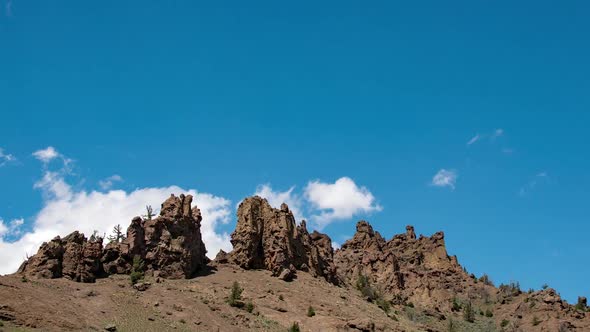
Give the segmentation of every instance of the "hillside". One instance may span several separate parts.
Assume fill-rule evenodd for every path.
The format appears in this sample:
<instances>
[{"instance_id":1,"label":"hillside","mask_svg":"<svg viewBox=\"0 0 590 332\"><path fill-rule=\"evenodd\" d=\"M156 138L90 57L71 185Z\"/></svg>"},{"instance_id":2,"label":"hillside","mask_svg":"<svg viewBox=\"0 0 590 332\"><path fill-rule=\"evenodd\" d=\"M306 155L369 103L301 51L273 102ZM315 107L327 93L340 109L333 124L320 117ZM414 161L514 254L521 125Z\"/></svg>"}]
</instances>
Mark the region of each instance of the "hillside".
<instances>
[{"instance_id":1,"label":"hillside","mask_svg":"<svg viewBox=\"0 0 590 332\"><path fill-rule=\"evenodd\" d=\"M95 236L88 238L77 232L43 244L37 254L28 259L16 274L0 277L0 330L13 331L41 330L46 331L80 330L143 331L293 331L295 323L304 331L590 331L590 314L584 297L576 306L565 303L554 289L523 292L517 284L494 286L489 277L469 275L456 257L448 255L442 231L430 236L417 236L412 226L406 226L406 232L386 240L365 221L357 223L355 235L334 252L328 235L308 231L305 222L298 224L286 203L276 210L264 199L255 196L245 199L238 208L236 229L232 235L233 252L219 252L214 261L208 261L200 232L201 215L198 208L192 206L192 196L171 196L162 206L159 217L134 218L124 239L103 245L103 239Z\"/></svg>"}]
</instances>

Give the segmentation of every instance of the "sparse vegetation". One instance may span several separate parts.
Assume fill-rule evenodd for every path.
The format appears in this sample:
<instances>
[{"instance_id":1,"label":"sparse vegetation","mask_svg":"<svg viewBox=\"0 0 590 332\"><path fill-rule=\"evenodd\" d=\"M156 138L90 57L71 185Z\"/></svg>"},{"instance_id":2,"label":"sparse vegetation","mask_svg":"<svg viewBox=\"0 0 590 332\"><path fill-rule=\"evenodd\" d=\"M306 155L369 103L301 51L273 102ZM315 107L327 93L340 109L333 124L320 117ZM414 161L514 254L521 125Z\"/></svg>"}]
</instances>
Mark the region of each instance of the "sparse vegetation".
<instances>
[{"instance_id":1,"label":"sparse vegetation","mask_svg":"<svg viewBox=\"0 0 590 332\"><path fill-rule=\"evenodd\" d=\"M486 285L493 286L493 282L492 281L487 274L483 274L478 280Z\"/></svg>"},{"instance_id":2,"label":"sparse vegetation","mask_svg":"<svg viewBox=\"0 0 590 332\"><path fill-rule=\"evenodd\" d=\"M363 275L364 274L359 274L356 283L356 287L367 300L374 303L384 311L389 313L390 307L390 303L384 299L381 293L377 290L373 288L367 276Z\"/></svg>"},{"instance_id":3,"label":"sparse vegetation","mask_svg":"<svg viewBox=\"0 0 590 332\"><path fill-rule=\"evenodd\" d=\"M475 313L472 306L471 302L467 302L463 307L463 317L465 321L472 323L475 321Z\"/></svg>"},{"instance_id":4,"label":"sparse vegetation","mask_svg":"<svg viewBox=\"0 0 590 332\"><path fill-rule=\"evenodd\" d=\"M284 301L284 297L281 293L279 296L279 300L282 301Z\"/></svg>"},{"instance_id":5,"label":"sparse vegetation","mask_svg":"<svg viewBox=\"0 0 590 332\"><path fill-rule=\"evenodd\" d=\"M232 285L231 291L229 296L227 300L228 304L233 307L241 307L245 304L241 301L241 295L243 291L243 289L242 289L237 281L235 281Z\"/></svg>"},{"instance_id":6,"label":"sparse vegetation","mask_svg":"<svg viewBox=\"0 0 590 332\"><path fill-rule=\"evenodd\" d=\"M140 256L136 255L135 257L134 255L133 261L132 270L130 274L130 280L132 285L136 284L138 282L144 278L144 263Z\"/></svg>"},{"instance_id":7,"label":"sparse vegetation","mask_svg":"<svg viewBox=\"0 0 590 332\"><path fill-rule=\"evenodd\" d=\"M245 308L248 313L252 313L254 309L254 304L250 301L248 301L245 306Z\"/></svg>"},{"instance_id":8,"label":"sparse vegetation","mask_svg":"<svg viewBox=\"0 0 590 332\"><path fill-rule=\"evenodd\" d=\"M459 312L461 310L461 306L458 302L457 298L453 296L451 310L454 312Z\"/></svg>"},{"instance_id":9,"label":"sparse vegetation","mask_svg":"<svg viewBox=\"0 0 590 332\"><path fill-rule=\"evenodd\" d=\"M28 278L24 275L22 275L21 278L21 282L25 283L28 282Z\"/></svg>"},{"instance_id":10,"label":"sparse vegetation","mask_svg":"<svg viewBox=\"0 0 590 332\"><path fill-rule=\"evenodd\" d=\"M532 325L535 326L539 325L541 322L541 320L536 316L534 316L532 320Z\"/></svg>"},{"instance_id":11,"label":"sparse vegetation","mask_svg":"<svg viewBox=\"0 0 590 332\"><path fill-rule=\"evenodd\" d=\"M457 324L451 319L450 318L448 325L448 332L457 332L458 330Z\"/></svg>"},{"instance_id":12,"label":"sparse vegetation","mask_svg":"<svg viewBox=\"0 0 590 332\"><path fill-rule=\"evenodd\" d=\"M485 313L485 316L489 318L493 317L493 312L489 309L487 309Z\"/></svg>"},{"instance_id":13,"label":"sparse vegetation","mask_svg":"<svg viewBox=\"0 0 590 332\"><path fill-rule=\"evenodd\" d=\"M316 315L314 308L311 306L309 306L307 311L307 315L308 317L312 317Z\"/></svg>"},{"instance_id":14,"label":"sparse vegetation","mask_svg":"<svg viewBox=\"0 0 590 332\"><path fill-rule=\"evenodd\" d=\"M588 308L586 303L584 302L583 301L581 297L579 297L578 300L577 304L575 306L576 309L580 311L586 311Z\"/></svg>"},{"instance_id":15,"label":"sparse vegetation","mask_svg":"<svg viewBox=\"0 0 590 332\"><path fill-rule=\"evenodd\" d=\"M502 284L499 286L499 290L506 296L516 296L520 294L521 294L520 284L517 282L512 282L508 285Z\"/></svg>"},{"instance_id":16,"label":"sparse vegetation","mask_svg":"<svg viewBox=\"0 0 590 332\"><path fill-rule=\"evenodd\" d=\"M500 324L503 329L505 327L508 326L509 322L508 320L504 319L500 322L502 323Z\"/></svg>"},{"instance_id":17,"label":"sparse vegetation","mask_svg":"<svg viewBox=\"0 0 590 332\"><path fill-rule=\"evenodd\" d=\"M92 234L89 239L89 242L102 242L104 238L104 234L102 237L97 234L99 234L98 230L94 230Z\"/></svg>"},{"instance_id":18,"label":"sparse vegetation","mask_svg":"<svg viewBox=\"0 0 590 332\"><path fill-rule=\"evenodd\" d=\"M294 322L291 326L288 331L291 332L300 332L301 330L298 323L296 322Z\"/></svg>"},{"instance_id":19,"label":"sparse vegetation","mask_svg":"<svg viewBox=\"0 0 590 332\"><path fill-rule=\"evenodd\" d=\"M542 289L545 290L549 287L548 284L546 284L546 283L542 285Z\"/></svg>"},{"instance_id":20,"label":"sparse vegetation","mask_svg":"<svg viewBox=\"0 0 590 332\"><path fill-rule=\"evenodd\" d=\"M144 219L145 220L152 220L152 219L154 216L155 215L151 206L152 205L147 205L146 208L146 214L142 216Z\"/></svg>"},{"instance_id":21,"label":"sparse vegetation","mask_svg":"<svg viewBox=\"0 0 590 332\"><path fill-rule=\"evenodd\" d=\"M107 237L110 242L120 243L121 242L126 238L125 234L124 234L122 226L119 224L117 224L117 225L113 227L112 234Z\"/></svg>"}]
</instances>

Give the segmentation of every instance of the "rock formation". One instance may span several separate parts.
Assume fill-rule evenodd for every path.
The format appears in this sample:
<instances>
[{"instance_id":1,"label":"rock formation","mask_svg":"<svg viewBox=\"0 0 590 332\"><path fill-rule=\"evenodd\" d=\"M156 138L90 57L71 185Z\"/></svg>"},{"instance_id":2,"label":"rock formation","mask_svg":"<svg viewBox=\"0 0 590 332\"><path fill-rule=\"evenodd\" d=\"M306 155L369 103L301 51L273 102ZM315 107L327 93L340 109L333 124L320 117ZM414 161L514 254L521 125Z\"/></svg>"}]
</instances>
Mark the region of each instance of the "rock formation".
<instances>
[{"instance_id":1,"label":"rock formation","mask_svg":"<svg viewBox=\"0 0 590 332\"><path fill-rule=\"evenodd\" d=\"M303 270L337 284L338 280L333 262L333 251L330 238L324 234L314 232L310 235L306 227L305 220L297 227L293 214L285 203L278 209L272 208L266 199L256 196L247 198L240 204L237 214L238 218L236 229L231 235L231 242L234 248L227 259L224 254L220 252L220 259L226 259L245 269L265 269L271 271L282 279L288 280L292 278L297 270Z\"/></svg>"},{"instance_id":2,"label":"rock formation","mask_svg":"<svg viewBox=\"0 0 590 332\"><path fill-rule=\"evenodd\" d=\"M192 196L177 196L171 195L162 205L160 215L153 219L134 218L128 228L126 239L119 243L111 241L103 250L102 239L87 240L82 233L75 232L62 239L58 237L42 245L37 254L26 261L18 271L27 275L45 278L67 277L80 282L92 282L99 277L111 274L125 274L131 272L133 257L138 256L143 260L147 273L157 274L165 278L190 278L208 262L200 231L201 214L197 207L191 208Z\"/></svg>"},{"instance_id":3,"label":"rock formation","mask_svg":"<svg viewBox=\"0 0 590 332\"><path fill-rule=\"evenodd\" d=\"M200 230L201 214L197 207L191 208L192 195L185 196L181 194L179 197L172 195L163 203L158 217L154 219L143 219L138 217L134 218L127 231L127 238L121 243L110 243L105 249L102 261L106 272L110 274L117 273L130 273L132 258L139 255L143 260L148 273L155 273L162 277L175 279L193 277L197 271L207 263L206 250L202 240Z\"/></svg>"},{"instance_id":4,"label":"rock formation","mask_svg":"<svg viewBox=\"0 0 590 332\"><path fill-rule=\"evenodd\" d=\"M21 265L18 272L34 277L49 278L55 278L64 277L81 282L94 282L96 278L102 276L102 271L100 260L102 253L102 238L87 240L85 236L76 231L61 239L59 236L48 242L42 244L37 254L31 257Z\"/></svg>"},{"instance_id":5,"label":"rock formation","mask_svg":"<svg viewBox=\"0 0 590 332\"><path fill-rule=\"evenodd\" d=\"M444 235L441 231L430 237L421 236L416 238L413 226L406 226L406 234L400 234L387 241L364 220L357 223L356 232L353 238L344 243L341 249L337 250L334 256L339 276L353 286L360 275L366 276L394 302L401 302L418 301L432 304L433 308L439 305L448 306L452 297L458 292L462 292L460 285L469 278L457 262L456 258L447 255L444 240Z\"/></svg>"}]
</instances>

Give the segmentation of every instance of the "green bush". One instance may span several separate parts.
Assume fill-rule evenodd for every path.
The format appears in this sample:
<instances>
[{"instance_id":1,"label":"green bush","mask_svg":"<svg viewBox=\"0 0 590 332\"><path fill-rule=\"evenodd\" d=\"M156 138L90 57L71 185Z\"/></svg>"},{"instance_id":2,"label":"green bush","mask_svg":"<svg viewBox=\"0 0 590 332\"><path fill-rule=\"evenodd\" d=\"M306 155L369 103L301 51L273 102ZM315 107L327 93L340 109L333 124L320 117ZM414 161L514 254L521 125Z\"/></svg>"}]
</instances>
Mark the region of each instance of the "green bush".
<instances>
[{"instance_id":1,"label":"green bush","mask_svg":"<svg viewBox=\"0 0 590 332\"><path fill-rule=\"evenodd\" d=\"M503 319L501 323L501 327L503 328L507 326L509 323L509 321L505 319Z\"/></svg>"},{"instance_id":2,"label":"green bush","mask_svg":"<svg viewBox=\"0 0 590 332\"><path fill-rule=\"evenodd\" d=\"M135 257L134 255L133 261L132 270L130 274L130 280L132 285L136 284L136 283L144 278L144 265L143 261L140 256L136 255Z\"/></svg>"},{"instance_id":3,"label":"green bush","mask_svg":"<svg viewBox=\"0 0 590 332\"><path fill-rule=\"evenodd\" d=\"M452 305L451 310L454 312L459 312L461 310L461 306L458 302L456 297L453 297L452 301Z\"/></svg>"},{"instance_id":4,"label":"green bush","mask_svg":"<svg viewBox=\"0 0 590 332\"><path fill-rule=\"evenodd\" d=\"M243 289L242 289L237 281L235 281L232 285L231 291L227 301L230 306L235 307L240 307L244 305L241 301L241 295L243 291Z\"/></svg>"},{"instance_id":5,"label":"green bush","mask_svg":"<svg viewBox=\"0 0 590 332\"><path fill-rule=\"evenodd\" d=\"M536 316L534 316L532 320L532 325L535 326L539 325L541 322L541 320Z\"/></svg>"},{"instance_id":6,"label":"green bush","mask_svg":"<svg viewBox=\"0 0 590 332\"><path fill-rule=\"evenodd\" d=\"M575 306L576 309L580 311L585 311L587 310L587 306L586 303L584 303L581 297L578 297L578 301L576 305Z\"/></svg>"},{"instance_id":7,"label":"green bush","mask_svg":"<svg viewBox=\"0 0 590 332\"><path fill-rule=\"evenodd\" d=\"M245 308L247 312L252 313L254 309L254 304L250 301L249 300L246 304Z\"/></svg>"},{"instance_id":8,"label":"green bush","mask_svg":"<svg viewBox=\"0 0 590 332\"><path fill-rule=\"evenodd\" d=\"M379 308L388 313L390 309L390 305L389 301L385 300L382 295L379 291L373 288L367 276L359 273L355 286L368 301L376 303Z\"/></svg>"},{"instance_id":9,"label":"green bush","mask_svg":"<svg viewBox=\"0 0 590 332\"><path fill-rule=\"evenodd\" d=\"M291 326L288 331L291 332L300 332L301 330L298 323L296 322L294 322Z\"/></svg>"},{"instance_id":10,"label":"green bush","mask_svg":"<svg viewBox=\"0 0 590 332\"><path fill-rule=\"evenodd\" d=\"M307 311L307 315L308 317L312 317L316 315L314 308L311 306L309 306Z\"/></svg>"},{"instance_id":11,"label":"green bush","mask_svg":"<svg viewBox=\"0 0 590 332\"><path fill-rule=\"evenodd\" d=\"M463 317L465 321L472 323L475 321L475 313L470 302L468 302L463 308Z\"/></svg>"},{"instance_id":12,"label":"green bush","mask_svg":"<svg viewBox=\"0 0 590 332\"><path fill-rule=\"evenodd\" d=\"M485 316L488 317L493 317L493 314L491 310L489 309L487 309L485 313Z\"/></svg>"},{"instance_id":13,"label":"green bush","mask_svg":"<svg viewBox=\"0 0 590 332\"><path fill-rule=\"evenodd\" d=\"M493 286L493 282L492 281L487 274L483 274L479 279L480 282L482 282L487 285Z\"/></svg>"}]
</instances>

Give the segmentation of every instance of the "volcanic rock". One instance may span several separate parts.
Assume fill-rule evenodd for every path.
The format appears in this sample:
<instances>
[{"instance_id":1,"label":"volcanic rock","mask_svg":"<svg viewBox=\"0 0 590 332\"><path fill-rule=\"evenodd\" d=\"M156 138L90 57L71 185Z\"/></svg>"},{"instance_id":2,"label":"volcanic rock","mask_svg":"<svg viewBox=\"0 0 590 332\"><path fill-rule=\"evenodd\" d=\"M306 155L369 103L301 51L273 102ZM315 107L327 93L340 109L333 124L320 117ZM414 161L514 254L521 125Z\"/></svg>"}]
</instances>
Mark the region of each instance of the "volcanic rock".
<instances>
[{"instance_id":1,"label":"volcanic rock","mask_svg":"<svg viewBox=\"0 0 590 332\"><path fill-rule=\"evenodd\" d=\"M102 238L94 238L89 241L83 234L76 231L61 239L59 236L49 242L43 243L37 253L22 264L18 272L29 276L45 278L55 278L64 277L81 282L93 282L104 273L100 261L102 254Z\"/></svg>"},{"instance_id":2,"label":"volcanic rock","mask_svg":"<svg viewBox=\"0 0 590 332\"><path fill-rule=\"evenodd\" d=\"M26 275L44 278L55 278L64 277L81 282L94 282L96 278L111 274L126 274L131 272L134 256L143 260L146 272L151 273L157 272L161 278L190 278L208 262L205 246L202 240L200 231L201 213L197 207L191 208L192 195L182 195L178 197L172 195L163 203L160 214L157 218L145 220L135 216L127 230L127 237L121 242L111 242L103 249L102 238L93 236L88 241L83 234L76 231L63 238L57 237L47 243L43 243L37 253L22 264L18 271Z\"/></svg>"},{"instance_id":3,"label":"volcanic rock","mask_svg":"<svg viewBox=\"0 0 590 332\"><path fill-rule=\"evenodd\" d=\"M454 294L462 292L461 282L469 279L457 262L456 258L448 256L445 246L443 233L439 232L430 237L421 236L417 240L413 226L407 226L405 234L396 235L388 242L365 221L358 221L354 237L344 243L341 248L334 253L334 260L338 270L339 277L351 285L355 284L360 275L366 276L394 302L402 303L411 300L429 305L425 306L435 308L439 305L447 306Z\"/></svg>"},{"instance_id":4,"label":"volcanic rock","mask_svg":"<svg viewBox=\"0 0 590 332\"><path fill-rule=\"evenodd\" d=\"M139 217L134 218L127 231L127 238L120 243L110 243L105 249L102 261L105 269L109 273L130 273L133 257L138 256L143 260L148 273L153 273L157 271L160 277L174 279L191 277L208 262L206 251L200 232L200 223L202 219L200 211L197 207L191 208L192 195L185 196L181 194L178 198L172 194L162 205L160 215L154 219L143 219Z\"/></svg>"},{"instance_id":5,"label":"volcanic rock","mask_svg":"<svg viewBox=\"0 0 590 332\"><path fill-rule=\"evenodd\" d=\"M256 196L247 198L240 204L237 214L238 218L236 229L231 235L231 241L233 248L229 260L245 269L265 269L273 272L274 276L280 276L289 281L294 275L296 270L306 270L314 276L322 277L335 284L339 283L333 261L333 251L330 239L327 235L315 232L310 235L303 220L297 227L293 214L284 202L279 209L272 208L266 199Z\"/></svg>"}]
</instances>

